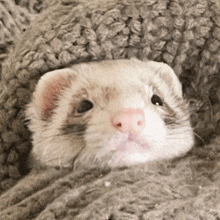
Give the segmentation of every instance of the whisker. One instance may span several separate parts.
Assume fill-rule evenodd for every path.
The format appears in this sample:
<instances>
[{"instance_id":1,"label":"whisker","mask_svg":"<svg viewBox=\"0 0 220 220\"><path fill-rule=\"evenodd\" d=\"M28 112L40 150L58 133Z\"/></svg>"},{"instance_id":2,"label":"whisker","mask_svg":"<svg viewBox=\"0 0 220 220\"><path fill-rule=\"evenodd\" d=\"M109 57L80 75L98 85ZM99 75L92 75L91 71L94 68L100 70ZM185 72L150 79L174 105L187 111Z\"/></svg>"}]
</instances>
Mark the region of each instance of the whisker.
<instances>
[{"instance_id":1,"label":"whisker","mask_svg":"<svg viewBox=\"0 0 220 220\"><path fill-rule=\"evenodd\" d=\"M204 145L205 143L205 141L197 132L193 131L194 135L201 140Z\"/></svg>"}]
</instances>

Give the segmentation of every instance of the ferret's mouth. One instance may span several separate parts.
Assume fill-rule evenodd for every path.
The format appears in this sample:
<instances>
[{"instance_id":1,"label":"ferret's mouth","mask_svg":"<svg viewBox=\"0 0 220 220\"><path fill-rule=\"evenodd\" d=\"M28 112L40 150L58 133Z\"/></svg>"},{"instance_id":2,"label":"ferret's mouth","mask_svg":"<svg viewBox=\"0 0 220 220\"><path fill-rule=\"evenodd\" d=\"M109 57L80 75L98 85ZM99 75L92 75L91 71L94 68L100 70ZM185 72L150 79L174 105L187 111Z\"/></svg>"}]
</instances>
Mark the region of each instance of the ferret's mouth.
<instances>
[{"instance_id":1,"label":"ferret's mouth","mask_svg":"<svg viewBox=\"0 0 220 220\"><path fill-rule=\"evenodd\" d=\"M150 147L148 146L150 145L148 145L142 141L136 138L137 137L132 137L130 134L127 139L117 146L118 149L122 151L133 150L131 151L136 150L145 150Z\"/></svg>"},{"instance_id":2,"label":"ferret's mouth","mask_svg":"<svg viewBox=\"0 0 220 220\"><path fill-rule=\"evenodd\" d=\"M147 149L148 148L150 147L147 145L141 144L135 141L128 140L118 146L116 147L121 151L134 151L132 152L139 150L143 151Z\"/></svg>"},{"instance_id":3,"label":"ferret's mouth","mask_svg":"<svg viewBox=\"0 0 220 220\"><path fill-rule=\"evenodd\" d=\"M113 148L118 151L125 152L143 152L149 149L150 146L149 145L145 140L142 140L142 138L130 134L118 133L113 137L109 143L109 145L112 149Z\"/></svg>"}]
</instances>

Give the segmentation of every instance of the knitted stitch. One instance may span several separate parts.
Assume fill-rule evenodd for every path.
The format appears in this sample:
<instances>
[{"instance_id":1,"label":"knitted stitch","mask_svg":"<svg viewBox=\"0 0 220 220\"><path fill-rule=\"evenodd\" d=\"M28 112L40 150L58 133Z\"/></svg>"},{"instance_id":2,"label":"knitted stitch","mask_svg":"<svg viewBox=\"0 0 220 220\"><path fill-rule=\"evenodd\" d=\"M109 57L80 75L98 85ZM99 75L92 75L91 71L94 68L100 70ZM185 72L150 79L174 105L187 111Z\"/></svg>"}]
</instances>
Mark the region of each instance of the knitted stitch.
<instances>
[{"instance_id":1,"label":"knitted stitch","mask_svg":"<svg viewBox=\"0 0 220 220\"><path fill-rule=\"evenodd\" d=\"M148 220L179 220L183 219L202 220L200 219L216 220L220 218L219 205L220 198L219 177L219 139L213 143L205 147L199 154L195 152L185 158L171 163L167 161L156 162L132 167L128 169L122 169L109 172L108 170L84 170L73 172L63 169L59 170L53 169L36 171L22 180L13 188L0 197L0 215L2 219L7 220L29 219L46 220L52 219L65 220L135 220L141 219Z\"/></svg>"}]
</instances>

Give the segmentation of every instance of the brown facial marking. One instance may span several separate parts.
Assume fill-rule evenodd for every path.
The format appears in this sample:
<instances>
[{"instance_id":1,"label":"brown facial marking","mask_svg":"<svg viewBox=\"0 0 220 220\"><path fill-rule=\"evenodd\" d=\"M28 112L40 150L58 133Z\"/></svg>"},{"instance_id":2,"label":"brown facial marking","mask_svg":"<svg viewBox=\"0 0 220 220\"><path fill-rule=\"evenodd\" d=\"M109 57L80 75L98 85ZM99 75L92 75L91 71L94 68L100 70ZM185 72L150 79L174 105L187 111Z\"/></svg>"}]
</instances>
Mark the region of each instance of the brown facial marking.
<instances>
[{"instance_id":1,"label":"brown facial marking","mask_svg":"<svg viewBox=\"0 0 220 220\"><path fill-rule=\"evenodd\" d=\"M164 108L166 113L164 119L164 121L166 125L177 124L177 120L176 116L177 116L176 114L172 109L167 103L164 103Z\"/></svg>"},{"instance_id":2,"label":"brown facial marking","mask_svg":"<svg viewBox=\"0 0 220 220\"><path fill-rule=\"evenodd\" d=\"M61 129L62 133L65 134L75 134L78 136L83 136L84 133L86 129L88 120L90 116L87 114L83 114L77 113L78 106L80 102L84 99L88 98L88 93L87 89L84 88L80 90L76 92L77 93L72 96L72 102L70 103L71 107L71 109L67 116L67 117L63 126Z\"/></svg>"},{"instance_id":3,"label":"brown facial marking","mask_svg":"<svg viewBox=\"0 0 220 220\"><path fill-rule=\"evenodd\" d=\"M103 96L106 103L108 103L111 99L115 97L117 93L116 89L113 87L106 87L102 89L103 91Z\"/></svg>"},{"instance_id":4,"label":"brown facial marking","mask_svg":"<svg viewBox=\"0 0 220 220\"><path fill-rule=\"evenodd\" d=\"M83 99L84 99L88 98L89 94L88 96L88 91L86 89L82 89L80 90L75 94L73 95L71 105L70 103L71 107L71 111L68 115L68 117L74 117L78 106L78 103Z\"/></svg>"},{"instance_id":5,"label":"brown facial marking","mask_svg":"<svg viewBox=\"0 0 220 220\"><path fill-rule=\"evenodd\" d=\"M74 134L78 136L83 136L84 132L85 133L87 126L87 124L91 116L86 114L80 114L76 116L71 114L69 114L66 119L62 127L61 128L61 133L66 134Z\"/></svg>"},{"instance_id":6,"label":"brown facial marking","mask_svg":"<svg viewBox=\"0 0 220 220\"><path fill-rule=\"evenodd\" d=\"M165 116L164 121L166 125L171 125L176 124L176 122L175 118L167 116Z\"/></svg>"},{"instance_id":7,"label":"brown facial marking","mask_svg":"<svg viewBox=\"0 0 220 220\"><path fill-rule=\"evenodd\" d=\"M85 125L87 124L68 124L66 125L62 128L62 132L65 134L76 134L78 136L83 136L85 132L87 126Z\"/></svg>"}]
</instances>

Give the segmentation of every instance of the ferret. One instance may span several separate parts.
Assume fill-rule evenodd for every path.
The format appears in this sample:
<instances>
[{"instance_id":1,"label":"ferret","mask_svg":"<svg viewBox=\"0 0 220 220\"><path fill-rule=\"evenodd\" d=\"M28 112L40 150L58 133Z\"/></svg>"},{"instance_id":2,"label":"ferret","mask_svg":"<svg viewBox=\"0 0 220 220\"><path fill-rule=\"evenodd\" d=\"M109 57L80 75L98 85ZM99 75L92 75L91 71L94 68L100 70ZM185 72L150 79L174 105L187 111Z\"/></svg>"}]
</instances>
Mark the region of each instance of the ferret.
<instances>
[{"instance_id":1,"label":"ferret","mask_svg":"<svg viewBox=\"0 0 220 220\"><path fill-rule=\"evenodd\" d=\"M52 71L43 75L36 86L32 99L26 110L26 116L29 121L28 127L32 133L32 139L33 147L31 153L34 163L44 166L61 167L90 167L94 166L111 168L129 166L154 160L168 159L183 155L190 150L194 142L193 133L189 118L188 104L183 97L181 84L171 67L164 63L152 61L143 61L136 59L123 59L119 60L107 60L76 64L69 67Z\"/></svg>"}]
</instances>

